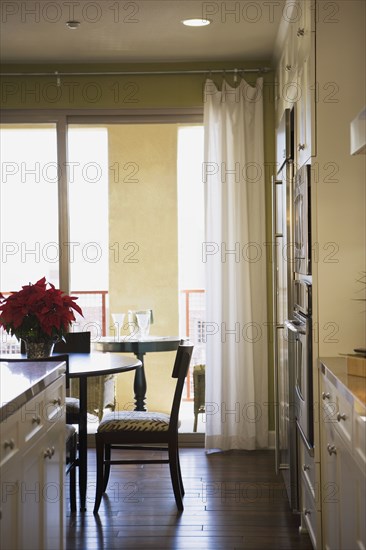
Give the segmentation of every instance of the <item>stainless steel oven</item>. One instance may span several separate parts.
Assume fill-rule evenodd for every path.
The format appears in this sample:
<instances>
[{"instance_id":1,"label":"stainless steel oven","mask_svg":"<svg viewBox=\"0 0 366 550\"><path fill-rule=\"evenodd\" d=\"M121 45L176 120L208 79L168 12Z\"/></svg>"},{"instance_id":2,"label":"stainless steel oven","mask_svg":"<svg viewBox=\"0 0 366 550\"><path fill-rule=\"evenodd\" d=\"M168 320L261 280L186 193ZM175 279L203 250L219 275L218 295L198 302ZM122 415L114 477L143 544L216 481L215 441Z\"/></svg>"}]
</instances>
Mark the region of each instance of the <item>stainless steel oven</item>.
<instances>
[{"instance_id":1,"label":"stainless steel oven","mask_svg":"<svg viewBox=\"0 0 366 550\"><path fill-rule=\"evenodd\" d=\"M310 206L310 165L303 165L296 173L294 179L293 201L294 253L294 271L299 274L311 275L311 239Z\"/></svg>"},{"instance_id":2,"label":"stainless steel oven","mask_svg":"<svg viewBox=\"0 0 366 550\"><path fill-rule=\"evenodd\" d=\"M291 343L292 349L292 361L293 377L295 389L295 417L298 430L309 452L312 453L314 444L313 423L313 390L312 367L312 334L311 301L311 285L308 281L302 280L294 280L294 309L292 319L285 321L285 325L288 331L292 334L292 338L288 338Z\"/></svg>"}]
</instances>

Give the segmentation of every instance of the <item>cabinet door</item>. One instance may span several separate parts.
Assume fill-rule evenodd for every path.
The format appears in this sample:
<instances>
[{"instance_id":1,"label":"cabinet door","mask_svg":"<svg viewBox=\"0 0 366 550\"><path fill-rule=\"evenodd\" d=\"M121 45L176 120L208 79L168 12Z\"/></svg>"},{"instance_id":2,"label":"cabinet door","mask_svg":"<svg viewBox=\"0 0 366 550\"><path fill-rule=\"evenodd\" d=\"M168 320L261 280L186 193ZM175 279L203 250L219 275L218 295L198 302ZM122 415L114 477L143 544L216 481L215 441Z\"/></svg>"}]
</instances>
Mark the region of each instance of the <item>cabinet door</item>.
<instances>
[{"instance_id":1,"label":"cabinet door","mask_svg":"<svg viewBox=\"0 0 366 550\"><path fill-rule=\"evenodd\" d=\"M297 159L298 168L310 159L312 152L312 137L311 133L312 129L312 115L313 101L315 103L312 84L314 79L311 79L311 60L309 56L298 69L297 78L297 88L296 117L296 137Z\"/></svg>"},{"instance_id":2,"label":"cabinet door","mask_svg":"<svg viewBox=\"0 0 366 550\"><path fill-rule=\"evenodd\" d=\"M19 500L20 486L20 471L19 456L14 456L5 466L1 467L0 472L1 501L0 504L0 546L2 550L13 550L21 547L19 536L19 528L18 521L20 498Z\"/></svg>"},{"instance_id":3,"label":"cabinet door","mask_svg":"<svg viewBox=\"0 0 366 550\"><path fill-rule=\"evenodd\" d=\"M43 491L42 477L43 461L43 451L45 443L45 435L38 439L36 444L33 445L23 454L21 464L22 474L20 486L19 525L21 540L20 548L23 550L31 550L45 548L44 544L43 529L43 500L44 496Z\"/></svg>"},{"instance_id":4,"label":"cabinet door","mask_svg":"<svg viewBox=\"0 0 366 550\"><path fill-rule=\"evenodd\" d=\"M336 420L334 416L335 412L335 404L332 400L330 403L323 404L321 418L321 498L322 518L323 546L325 550L335 550L340 548L339 517L340 510L339 506L340 498L340 489L337 477L337 451L335 439L335 426ZM323 386L323 391L327 393L327 387Z\"/></svg>"},{"instance_id":5,"label":"cabinet door","mask_svg":"<svg viewBox=\"0 0 366 550\"><path fill-rule=\"evenodd\" d=\"M42 484L43 488L42 493L43 501L44 525L43 534L47 550L62 550L64 542L64 505L63 505L65 449L64 438L64 421L60 420L47 432L44 443L42 462Z\"/></svg>"},{"instance_id":6,"label":"cabinet door","mask_svg":"<svg viewBox=\"0 0 366 550\"><path fill-rule=\"evenodd\" d=\"M365 516L360 516L365 510L365 477L361 475L351 454L343 439L336 429L335 443L337 450L338 474L338 481L340 493L340 544L339 548L349 549L360 549L365 548L364 528Z\"/></svg>"},{"instance_id":7,"label":"cabinet door","mask_svg":"<svg viewBox=\"0 0 366 550\"><path fill-rule=\"evenodd\" d=\"M297 16L297 26L296 30L297 42L297 58L300 66L309 55L311 50L312 37L312 33L314 29L314 21L315 17L314 4L314 0L303 0L298 7Z\"/></svg>"}]
</instances>

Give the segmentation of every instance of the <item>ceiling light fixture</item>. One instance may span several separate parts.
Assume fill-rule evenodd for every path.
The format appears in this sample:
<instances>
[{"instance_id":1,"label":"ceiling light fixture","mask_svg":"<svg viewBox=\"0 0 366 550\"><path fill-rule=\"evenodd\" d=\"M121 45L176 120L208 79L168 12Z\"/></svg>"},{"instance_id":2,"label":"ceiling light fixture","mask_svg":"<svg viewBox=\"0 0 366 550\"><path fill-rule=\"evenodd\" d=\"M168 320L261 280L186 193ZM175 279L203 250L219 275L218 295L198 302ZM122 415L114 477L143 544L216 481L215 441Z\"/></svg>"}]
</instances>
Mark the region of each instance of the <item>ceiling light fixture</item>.
<instances>
[{"instance_id":1,"label":"ceiling light fixture","mask_svg":"<svg viewBox=\"0 0 366 550\"><path fill-rule=\"evenodd\" d=\"M183 24L187 26L196 27L206 26L210 24L211 22L211 20L207 19L203 19L194 18L190 19L187 19L182 21Z\"/></svg>"},{"instance_id":2,"label":"ceiling light fixture","mask_svg":"<svg viewBox=\"0 0 366 550\"><path fill-rule=\"evenodd\" d=\"M78 21L74 21L74 20L72 21L67 21L66 24L67 28L71 29L69 30L74 30L80 27L80 22Z\"/></svg>"}]
</instances>

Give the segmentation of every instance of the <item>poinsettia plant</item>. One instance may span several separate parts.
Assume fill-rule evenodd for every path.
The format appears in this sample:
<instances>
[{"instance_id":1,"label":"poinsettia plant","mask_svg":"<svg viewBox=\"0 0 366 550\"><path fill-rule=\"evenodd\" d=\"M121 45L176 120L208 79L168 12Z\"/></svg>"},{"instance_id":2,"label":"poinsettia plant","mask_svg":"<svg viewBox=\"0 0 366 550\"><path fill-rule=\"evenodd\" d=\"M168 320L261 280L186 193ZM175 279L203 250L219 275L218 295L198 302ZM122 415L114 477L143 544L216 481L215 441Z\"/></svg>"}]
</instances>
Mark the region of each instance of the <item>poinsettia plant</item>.
<instances>
[{"instance_id":1,"label":"poinsettia plant","mask_svg":"<svg viewBox=\"0 0 366 550\"><path fill-rule=\"evenodd\" d=\"M72 322L75 318L74 311L82 315L82 309L75 303L76 297L72 297L55 288L53 284L46 282L46 278L44 277L34 284L24 285L21 290L11 293L7 298L0 294L0 327L18 339L22 339L31 342L42 342L62 340Z\"/></svg>"}]
</instances>

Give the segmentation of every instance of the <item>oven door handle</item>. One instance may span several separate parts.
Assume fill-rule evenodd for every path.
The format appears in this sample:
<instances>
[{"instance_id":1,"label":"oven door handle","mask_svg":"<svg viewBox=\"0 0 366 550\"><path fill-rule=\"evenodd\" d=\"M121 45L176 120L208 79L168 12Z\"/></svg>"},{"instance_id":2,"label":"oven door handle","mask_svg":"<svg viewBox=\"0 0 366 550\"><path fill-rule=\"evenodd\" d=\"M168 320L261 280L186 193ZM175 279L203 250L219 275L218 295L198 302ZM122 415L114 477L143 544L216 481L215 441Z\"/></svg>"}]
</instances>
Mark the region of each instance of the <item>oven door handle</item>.
<instances>
[{"instance_id":1,"label":"oven door handle","mask_svg":"<svg viewBox=\"0 0 366 550\"><path fill-rule=\"evenodd\" d=\"M304 327L305 325L299 321L295 320L285 320L285 326L290 330L295 333L305 335L306 331Z\"/></svg>"}]
</instances>

